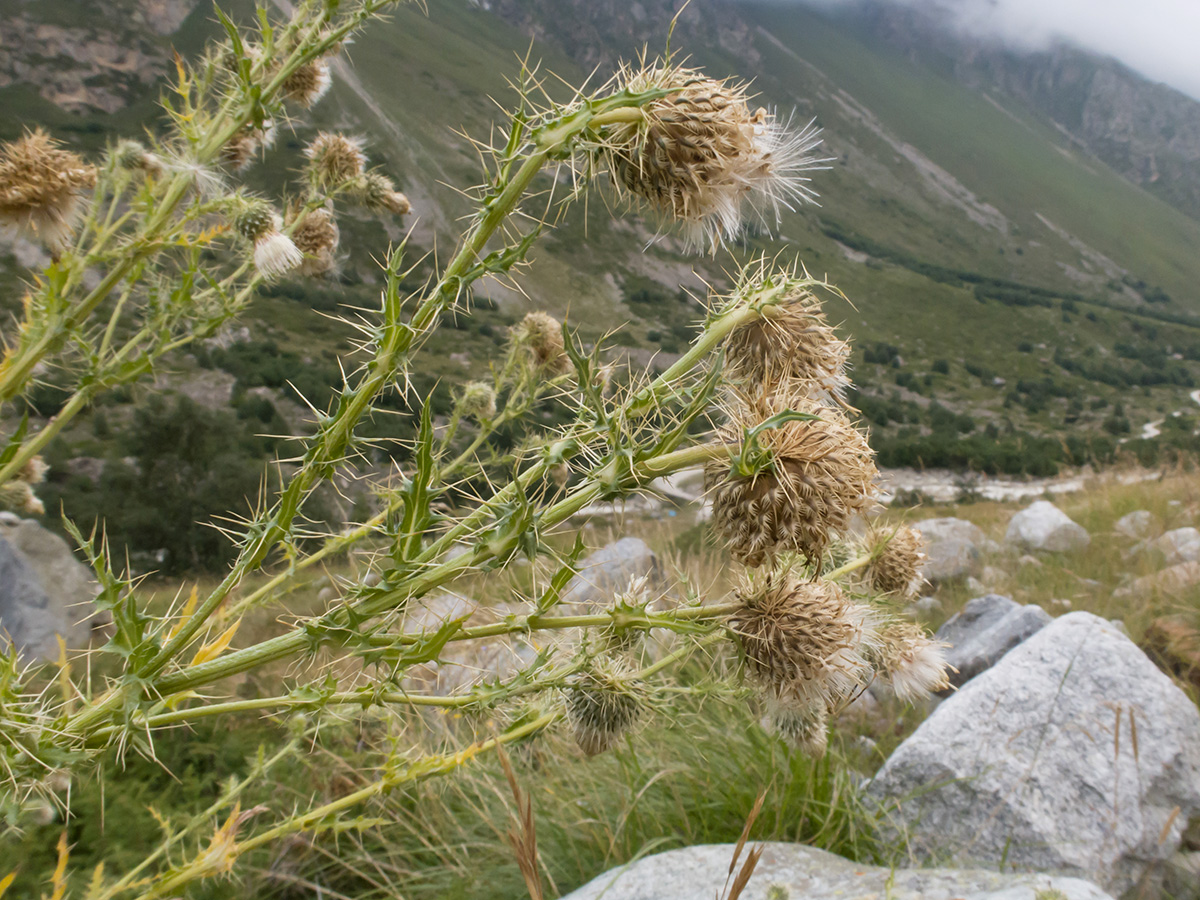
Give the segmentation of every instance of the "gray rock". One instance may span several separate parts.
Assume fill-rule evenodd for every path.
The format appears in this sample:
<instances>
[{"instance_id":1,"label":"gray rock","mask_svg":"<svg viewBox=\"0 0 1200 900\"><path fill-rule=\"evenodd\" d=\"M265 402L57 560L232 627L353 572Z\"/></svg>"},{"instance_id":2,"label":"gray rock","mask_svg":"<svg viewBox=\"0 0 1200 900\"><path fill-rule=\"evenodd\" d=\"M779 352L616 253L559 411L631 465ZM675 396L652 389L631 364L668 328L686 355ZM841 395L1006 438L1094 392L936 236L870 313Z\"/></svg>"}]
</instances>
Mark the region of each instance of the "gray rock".
<instances>
[{"instance_id":1,"label":"gray rock","mask_svg":"<svg viewBox=\"0 0 1200 900\"><path fill-rule=\"evenodd\" d=\"M1109 623L1089 613L1074 612L1057 619L949 698L895 751L870 785L869 794L888 805L915 858L1025 870L1085 874L1116 895L1136 884L1150 863L1170 858L1178 846L1185 823L1200 806L1200 710L1132 642Z\"/></svg>"},{"instance_id":2,"label":"gray rock","mask_svg":"<svg viewBox=\"0 0 1200 900\"><path fill-rule=\"evenodd\" d=\"M981 529L966 520L954 518L935 518L916 523L913 528L920 531L926 542L926 558L922 573L930 582L941 582L976 574L979 569L980 553L987 539Z\"/></svg>"},{"instance_id":3,"label":"gray rock","mask_svg":"<svg viewBox=\"0 0 1200 900\"><path fill-rule=\"evenodd\" d=\"M1114 523L1114 531L1119 534L1132 539L1141 539L1147 537L1155 527L1155 516L1147 510L1137 510L1123 516Z\"/></svg>"},{"instance_id":4,"label":"gray rock","mask_svg":"<svg viewBox=\"0 0 1200 900\"><path fill-rule=\"evenodd\" d=\"M1167 565L1174 565L1185 562L1194 562L1200 560L1200 531L1193 527L1183 527L1166 532L1151 543L1152 547L1162 553Z\"/></svg>"},{"instance_id":5,"label":"gray rock","mask_svg":"<svg viewBox=\"0 0 1200 900\"><path fill-rule=\"evenodd\" d=\"M1009 524L1005 538L1006 542L1021 549L1052 552L1068 552L1083 549L1090 543L1090 537L1086 530L1073 521L1064 513L1048 501L1040 500L1014 515Z\"/></svg>"},{"instance_id":6,"label":"gray rock","mask_svg":"<svg viewBox=\"0 0 1200 900\"><path fill-rule=\"evenodd\" d=\"M1114 598L1123 599L1157 594L1167 596L1174 596L1187 592L1200 582L1200 562L1184 562L1166 568L1159 572L1139 578L1113 591Z\"/></svg>"},{"instance_id":7,"label":"gray rock","mask_svg":"<svg viewBox=\"0 0 1200 900\"><path fill-rule=\"evenodd\" d=\"M89 569L77 560L66 542L34 521L8 515L0 519L0 543L3 547L0 565L0 629L17 646L23 657L52 659L58 656L57 635L61 635L69 648L85 647L91 639L93 630L112 621L108 613L96 610L92 603L99 590Z\"/></svg>"},{"instance_id":8,"label":"gray rock","mask_svg":"<svg viewBox=\"0 0 1200 900\"><path fill-rule=\"evenodd\" d=\"M32 567L10 542L0 537L0 641L6 649L10 641L24 659L32 657L47 659L57 657L56 631L63 627L51 611L49 600Z\"/></svg>"},{"instance_id":9,"label":"gray rock","mask_svg":"<svg viewBox=\"0 0 1200 900\"><path fill-rule=\"evenodd\" d=\"M873 898L896 900L1036 900L1039 892L1058 890L1066 900L1110 900L1109 896L1093 884L1080 879L1026 874L999 874L993 871L937 869L893 869L856 863L824 851L799 844L774 842L763 845L763 854L742 896L742 900L765 900L772 885L782 887L790 900L867 900ZM562 900L710 900L725 886L734 849L732 844L691 846L651 856L611 870L566 896Z\"/></svg>"},{"instance_id":10,"label":"gray rock","mask_svg":"<svg viewBox=\"0 0 1200 900\"><path fill-rule=\"evenodd\" d=\"M574 576L563 591L560 599L563 606L577 611L611 607L615 594L629 590L633 582L641 578L647 578L647 586L654 590L664 589L666 585L662 569L656 556L646 543L639 538L625 537L592 553L578 564L578 574Z\"/></svg>"},{"instance_id":11,"label":"gray rock","mask_svg":"<svg viewBox=\"0 0 1200 900\"><path fill-rule=\"evenodd\" d=\"M970 600L961 611L949 619L936 633L936 639L952 645L946 651L947 661L959 671L950 675L951 683L957 688L995 664L1010 650L1033 635L1051 621L1050 615L1037 605L1020 605L1008 597L996 594L988 594Z\"/></svg>"}]
</instances>

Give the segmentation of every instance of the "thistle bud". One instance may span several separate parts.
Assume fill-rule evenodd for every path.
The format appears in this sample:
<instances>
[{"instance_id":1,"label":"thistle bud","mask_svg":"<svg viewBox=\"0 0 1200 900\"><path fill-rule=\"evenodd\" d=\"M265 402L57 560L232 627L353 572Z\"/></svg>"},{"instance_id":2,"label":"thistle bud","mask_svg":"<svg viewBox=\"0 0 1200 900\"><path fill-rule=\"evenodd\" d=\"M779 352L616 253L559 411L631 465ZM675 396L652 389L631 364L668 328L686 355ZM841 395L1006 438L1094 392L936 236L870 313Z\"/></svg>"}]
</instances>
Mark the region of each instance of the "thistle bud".
<instances>
[{"instance_id":1,"label":"thistle bud","mask_svg":"<svg viewBox=\"0 0 1200 900\"><path fill-rule=\"evenodd\" d=\"M308 167L310 175L317 185L326 190L331 190L346 182L361 177L368 161L363 151L363 139L348 137L338 133L320 132L303 152L310 162Z\"/></svg>"},{"instance_id":2,"label":"thistle bud","mask_svg":"<svg viewBox=\"0 0 1200 900\"><path fill-rule=\"evenodd\" d=\"M307 109L316 104L330 89L332 80L329 63L324 59L315 59L299 67L286 78L281 87L283 97L294 102Z\"/></svg>"},{"instance_id":3,"label":"thistle bud","mask_svg":"<svg viewBox=\"0 0 1200 900\"><path fill-rule=\"evenodd\" d=\"M816 296L804 286L796 285L783 299L762 307L761 317L734 330L725 343L726 374L744 390L765 394L776 391L782 384L795 393L798 389L813 399L830 399L839 402L849 384L846 369L850 351L849 344L838 338L826 319Z\"/></svg>"},{"instance_id":4,"label":"thistle bud","mask_svg":"<svg viewBox=\"0 0 1200 900\"><path fill-rule=\"evenodd\" d=\"M234 227L240 235L253 244L255 265L262 275L269 278L285 273L299 266L304 260L303 255L290 238L281 233L282 220L267 204L260 202L251 202L235 216Z\"/></svg>"},{"instance_id":5,"label":"thistle bud","mask_svg":"<svg viewBox=\"0 0 1200 900\"><path fill-rule=\"evenodd\" d=\"M96 184L96 168L85 163L78 155L62 149L60 144L38 128L20 139L0 146L0 224L13 225L18 231L40 239L55 253L66 250L83 213L82 193Z\"/></svg>"},{"instance_id":6,"label":"thistle bud","mask_svg":"<svg viewBox=\"0 0 1200 900\"><path fill-rule=\"evenodd\" d=\"M879 673L891 687L898 699L909 703L925 699L933 692L948 689L950 685L948 672L949 666L942 651L949 645L930 639L922 627L912 622L899 621L890 623L882 630L880 643L873 652L873 661Z\"/></svg>"},{"instance_id":7,"label":"thistle bud","mask_svg":"<svg viewBox=\"0 0 1200 900\"><path fill-rule=\"evenodd\" d=\"M133 140L122 140L112 149L111 156L113 164L118 168L133 172L140 171L148 175L157 177L162 175L165 169L164 162L154 154L148 151L140 142Z\"/></svg>"},{"instance_id":8,"label":"thistle bud","mask_svg":"<svg viewBox=\"0 0 1200 900\"><path fill-rule=\"evenodd\" d=\"M304 258L298 269L299 274L307 276L319 276L333 269L335 264L335 254L339 245L340 233L334 216L328 209L318 208L305 214L291 231L291 239Z\"/></svg>"},{"instance_id":9,"label":"thistle bud","mask_svg":"<svg viewBox=\"0 0 1200 900\"><path fill-rule=\"evenodd\" d=\"M778 398L779 406L820 416L811 420L793 420L762 431L755 440L770 462L764 469L746 474L728 461L715 460L706 465L706 480L713 503L712 523L716 531L725 540L734 559L753 568L785 551L798 551L812 564L819 565L825 549L835 532L845 531L852 517L871 508L877 489L873 453L864 435L849 422L839 409L819 405L803 397L793 400ZM734 410L734 421L723 432L730 441L740 439L745 428L758 423L738 420L756 417L748 410Z\"/></svg>"},{"instance_id":10,"label":"thistle bud","mask_svg":"<svg viewBox=\"0 0 1200 900\"><path fill-rule=\"evenodd\" d=\"M873 671L867 657L876 640L872 610L848 599L836 583L821 581L805 582L784 571L745 584L735 593L740 606L730 619L730 625L739 642L749 671L768 699L780 708L805 710L824 708L849 697L868 683Z\"/></svg>"},{"instance_id":11,"label":"thistle bud","mask_svg":"<svg viewBox=\"0 0 1200 900\"><path fill-rule=\"evenodd\" d=\"M602 151L614 181L632 198L650 208L665 221L679 223L689 244L715 249L724 240L737 236L746 214L765 223L769 214L777 221L782 207L792 209L795 202L816 199L805 173L825 166L808 152L821 143L813 124L797 131L762 107L752 112L745 87L705 77L697 71L679 67L659 68L626 73L623 86L632 93L666 89L668 93L643 107L644 121L614 127Z\"/></svg>"},{"instance_id":12,"label":"thistle bud","mask_svg":"<svg viewBox=\"0 0 1200 900\"><path fill-rule=\"evenodd\" d=\"M385 211L397 216L407 214L412 207L404 194L396 191L394 183L387 177L377 172L370 172L362 177L358 194L364 206L375 212Z\"/></svg>"},{"instance_id":13,"label":"thistle bud","mask_svg":"<svg viewBox=\"0 0 1200 900\"><path fill-rule=\"evenodd\" d=\"M866 573L868 582L877 593L894 595L902 599L909 599L917 594L924 582L921 572L921 567L925 558L923 537L918 531L908 526L901 526L893 531L873 529L866 539L873 556Z\"/></svg>"},{"instance_id":14,"label":"thistle bud","mask_svg":"<svg viewBox=\"0 0 1200 900\"><path fill-rule=\"evenodd\" d=\"M644 689L616 665L607 664L575 677L566 691L567 718L575 742L589 756L596 755L610 749L636 722L640 716L644 702Z\"/></svg>"},{"instance_id":15,"label":"thistle bud","mask_svg":"<svg viewBox=\"0 0 1200 900\"><path fill-rule=\"evenodd\" d=\"M513 328L512 337L514 344L526 351L534 367L539 373L553 375L561 374L567 370L569 364L562 332L562 324L552 316L544 312L537 311L528 313L518 325Z\"/></svg>"},{"instance_id":16,"label":"thistle bud","mask_svg":"<svg viewBox=\"0 0 1200 900\"><path fill-rule=\"evenodd\" d=\"M481 381L473 381L465 385L458 404L460 416L466 417L484 421L492 419L496 413L496 393L492 385Z\"/></svg>"}]
</instances>

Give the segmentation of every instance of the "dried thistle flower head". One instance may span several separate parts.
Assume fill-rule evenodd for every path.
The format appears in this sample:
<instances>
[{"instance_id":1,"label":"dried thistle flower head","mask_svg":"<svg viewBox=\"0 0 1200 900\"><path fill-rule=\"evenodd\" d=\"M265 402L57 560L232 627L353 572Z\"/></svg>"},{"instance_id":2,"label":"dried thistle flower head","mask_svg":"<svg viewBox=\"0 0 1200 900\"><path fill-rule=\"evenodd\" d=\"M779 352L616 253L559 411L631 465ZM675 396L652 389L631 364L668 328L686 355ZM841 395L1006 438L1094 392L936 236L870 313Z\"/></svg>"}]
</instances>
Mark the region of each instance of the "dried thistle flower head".
<instances>
[{"instance_id":1,"label":"dried thistle flower head","mask_svg":"<svg viewBox=\"0 0 1200 900\"><path fill-rule=\"evenodd\" d=\"M466 384L459 400L459 411L460 415L478 420L489 420L495 416L497 410L496 403L496 392L492 385L481 381L474 381Z\"/></svg>"},{"instance_id":2,"label":"dried thistle flower head","mask_svg":"<svg viewBox=\"0 0 1200 900\"><path fill-rule=\"evenodd\" d=\"M825 705L796 708L774 704L769 704L775 708L764 717L762 724L765 729L774 733L807 755L817 758L823 757L827 749L829 713Z\"/></svg>"},{"instance_id":3,"label":"dried thistle flower head","mask_svg":"<svg viewBox=\"0 0 1200 900\"><path fill-rule=\"evenodd\" d=\"M813 420L795 420L761 431L754 440L770 460L764 469L747 473L740 471L738 462L715 460L706 465L706 480L713 503L712 525L727 544L734 559L753 568L785 551L797 551L817 566L834 533L844 531L853 516L872 507L877 490L877 473L872 452L863 433L853 426L840 410L804 399L777 398L783 408L819 416ZM745 429L766 419L754 410L734 408L732 422L722 430L722 437L731 442L741 439Z\"/></svg>"},{"instance_id":4,"label":"dried thistle flower head","mask_svg":"<svg viewBox=\"0 0 1200 900\"><path fill-rule=\"evenodd\" d=\"M260 201L250 201L234 217L234 226L240 235L253 244L255 266L264 277L274 277L295 269L304 262L303 255L290 238L281 233L282 220L269 205Z\"/></svg>"},{"instance_id":5,"label":"dried thistle flower head","mask_svg":"<svg viewBox=\"0 0 1200 900\"><path fill-rule=\"evenodd\" d=\"M249 167L260 150L266 150L273 146L277 132L276 126L272 120L266 120L261 129L249 124L233 135L222 148L221 155L222 162L235 172L241 172Z\"/></svg>"},{"instance_id":6,"label":"dried thistle flower head","mask_svg":"<svg viewBox=\"0 0 1200 900\"><path fill-rule=\"evenodd\" d=\"M573 678L566 692L567 719L575 742L589 756L601 753L611 748L636 722L640 716L645 699L643 687L616 663L606 662Z\"/></svg>"},{"instance_id":7,"label":"dried thistle flower head","mask_svg":"<svg viewBox=\"0 0 1200 900\"><path fill-rule=\"evenodd\" d=\"M291 232L291 240L304 257L297 270L301 275L317 276L327 273L335 267L335 254L339 245L340 233L332 212L325 208L318 208L308 212L300 219Z\"/></svg>"},{"instance_id":8,"label":"dried thistle flower head","mask_svg":"<svg viewBox=\"0 0 1200 900\"><path fill-rule=\"evenodd\" d=\"M312 178L320 187L329 190L363 175L367 162L363 148L364 142L362 138L354 138L335 132L320 132L304 150L305 156L310 160L308 168Z\"/></svg>"},{"instance_id":9,"label":"dried thistle flower head","mask_svg":"<svg viewBox=\"0 0 1200 900\"><path fill-rule=\"evenodd\" d=\"M868 683L873 669L867 659L876 640L873 614L869 608L851 601L836 583L823 581L802 581L784 570L747 582L735 593L740 606L730 619L731 630L737 635L748 669L769 700L779 708L804 711L828 707L847 698Z\"/></svg>"},{"instance_id":10,"label":"dried thistle flower head","mask_svg":"<svg viewBox=\"0 0 1200 900\"><path fill-rule=\"evenodd\" d=\"M923 537L919 531L908 526L901 526L895 529L875 528L867 535L866 542L871 549L872 559L866 572L868 582L875 591L905 599L915 596L924 582L921 574L921 566L925 558Z\"/></svg>"},{"instance_id":11,"label":"dried thistle flower head","mask_svg":"<svg viewBox=\"0 0 1200 900\"><path fill-rule=\"evenodd\" d=\"M32 237L39 238L54 252L60 252L68 246L82 214L82 193L95 185L97 172L77 155L61 148L60 144L39 128L17 140L0 146L0 224L11 225Z\"/></svg>"},{"instance_id":12,"label":"dried thistle flower head","mask_svg":"<svg viewBox=\"0 0 1200 900\"><path fill-rule=\"evenodd\" d=\"M44 514L45 510L43 503L35 494L31 485L25 481L15 479L0 485L0 509L35 515Z\"/></svg>"},{"instance_id":13,"label":"dried thistle flower head","mask_svg":"<svg viewBox=\"0 0 1200 900\"><path fill-rule=\"evenodd\" d=\"M19 471L16 478L31 485L43 483L50 468L41 456L35 455L26 462Z\"/></svg>"},{"instance_id":14,"label":"dried thistle flower head","mask_svg":"<svg viewBox=\"0 0 1200 900\"><path fill-rule=\"evenodd\" d=\"M840 401L849 383L846 368L850 352L849 343L839 339L825 317L819 300L804 283L795 283L784 297L762 307L760 317L734 330L725 343L726 374L742 391L757 395L771 393L784 384L793 393L803 386L808 397Z\"/></svg>"},{"instance_id":15,"label":"dried thistle flower head","mask_svg":"<svg viewBox=\"0 0 1200 900\"><path fill-rule=\"evenodd\" d=\"M782 208L792 208L795 202L815 199L806 173L826 162L809 154L821 141L811 123L798 131L766 109L752 110L745 86L707 78L695 70L678 67L652 67L623 74L624 87L633 92L665 90L669 93L644 107L644 120L615 127L602 151L615 183L658 214L665 221L680 223L685 239L694 246L715 248L724 240L736 237L747 214L765 224L769 215L777 221Z\"/></svg>"},{"instance_id":16,"label":"dried thistle flower head","mask_svg":"<svg viewBox=\"0 0 1200 900\"><path fill-rule=\"evenodd\" d=\"M515 344L527 351L534 367L539 373L556 375L565 372L570 364L566 353L561 323L554 317L542 311L529 312L518 325L513 328L512 337Z\"/></svg>"},{"instance_id":17,"label":"dried thistle flower head","mask_svg":"<svg viewBox=\"0 0 1200 900\"><path fill-rule=\"evenodd\" d=\"M368 172L363 176L357 193L363 205L370 210L377 212L388 212L396 216L408 214L411 206L406 196L396 190L393 181L379 172Z\"/></svg>"},{"instance_id":18,"label":"dried thistle flower head","mask_svg":"<svg viewBox=\"0 0 1200 900\"><path fill-rule=\"evenodd\" d=\"M332 84L330 66L327 60L318 58L299 67L284 80L281 87L282 97L297 103L304 108L310 108L322 99L329 90Z\"/></svg>"},{"instance_id":19,"label":"dried thistle flower head","mask_svg":"<svg viewBox=\"0 0 1200 900\"><path fill-rule=\"evenodd\" d=\"M927 698L933 692L948 689L950 685L948 672L949 666L942 651L949 645L930 639L920 625L906 621L889 622L881 633L881 641L875 651L875 667L901 701L910 703Z\"/></svg>"}]
</instances>

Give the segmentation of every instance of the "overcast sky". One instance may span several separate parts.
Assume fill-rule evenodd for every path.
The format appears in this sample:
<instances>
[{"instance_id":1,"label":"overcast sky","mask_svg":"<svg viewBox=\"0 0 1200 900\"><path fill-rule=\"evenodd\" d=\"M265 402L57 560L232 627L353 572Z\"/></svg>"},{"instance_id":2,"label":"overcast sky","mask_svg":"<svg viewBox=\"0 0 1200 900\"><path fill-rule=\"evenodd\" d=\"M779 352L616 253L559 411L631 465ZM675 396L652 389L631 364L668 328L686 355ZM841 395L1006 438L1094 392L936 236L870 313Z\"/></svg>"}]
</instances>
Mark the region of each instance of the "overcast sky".
<instances>
[{"instance_id":1,"label":"overcast sky","mask_svg":"<svg viewBox=\"0 0 1200 900\"><path fill-rule=\"evenodd\" d=\"M1055 39L1064 39L1090 50L1113 56L1151 79L1165 83L1200 100L1200 0L890 0L908 3L935 3L972 33L997 36L1012 44L1030 47L1045 46ZM850 0L805 0L822 5L835 5Z\"/></svg>"}]
</instances>

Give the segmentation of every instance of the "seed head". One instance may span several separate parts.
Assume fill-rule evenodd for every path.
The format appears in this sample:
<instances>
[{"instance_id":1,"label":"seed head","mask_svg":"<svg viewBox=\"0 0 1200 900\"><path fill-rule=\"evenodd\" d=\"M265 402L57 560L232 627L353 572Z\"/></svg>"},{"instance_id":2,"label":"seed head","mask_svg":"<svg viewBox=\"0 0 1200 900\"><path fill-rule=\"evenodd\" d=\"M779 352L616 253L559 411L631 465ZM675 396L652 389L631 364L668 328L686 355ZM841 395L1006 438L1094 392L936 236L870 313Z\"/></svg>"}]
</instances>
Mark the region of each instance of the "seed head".
<instances>
[{"instance_id":1,"label":"seed head","mask_svg":"<svg viewBox=\"0 0 1200 900\"><path fill-rule=\"evenodd\" d=\"M285 79L281 87L283 97L294 102L307 109L316 104L330 89L332 81L329 63L324 59L315 59L301 66Z\"/></svg>"},{"instance_id":2,"label":"seed head","mask_svg":"<svg viewBox=\"0 0 1200 900\"><path fill-rule=\"evenodd\" d=\"M363 175L367 161L363 148L364 141L360 138L353 138L334 132L320 132L303 152L310 161L309 172L318 185L328 190Z\"/></svg>"},{"instance_id":3,"label":"seed head","mask_svg":"<svg viewBox=\"0 0 1200 900\"><path fill-rule=\"evenodd\" d=\"M387 212L398 216L407 214L410 210L411 206L406 196L395 189L395 185L389 178L378 172L368 172L362 178L358 193L364 206L375 212Z\"/></svg>"},{"instance_id":4,"label":"seed head","mask_svg":"<svg viewBox=\"0 0 1200 900\"><path fill-rule=\"evenodd\" d=\"M920 573L922 564L925 558L923 536L916 530L906 525L893 530L885 528L875 528L867 535L866 544L872 548L873 558L867 569L867 579L872 588L879 593L892 594L902 599L911 598L918 592L924 581Z\"/></svg>"},{"instance_id":5,"label":"seed head","mask_svg":"<svg viewBox=\"0 0 1200 900\"><path fill-rule=\"evenodd\" d=\"M535 369L540 373L550 375L561 374L567 370L569 362L565 349L561 323L551 315L541 311L529 312L512 331L512 339L517 346L525 349L529 356Z\"/></svg>"},{"instance_id":6,"label":"seed head","mask_svg":"<svg viewBox=\"0 0 1200 900\"><path fill-rule=\"evenodd\" d=\"M278 276L298 267L304 262L304 256L291 239L280 232L282 221L269 205L260 201L249 201L238 213L234 220L234 227L240 235L253 244L255 266L263 276L268 278Z\"/></svg>"},{"instance_id":7,"label":"seed head","mask_svg":"<svg viewBox=\"0 0 1200 900\"><path fill-rule=\"evenodd\" d=\"M823 705L799 708L794 708L772 704L777 707L764 718L762 725L807 755L817 758L823 757L827 749L828 739L828 709Z\"/></svg>"},{"instance_id":8,"label":"seed head","mask_svg":"<svg viewBox=\"0 0 1200 900\"><path fill-rule=\"evenodd\" d=\"M610 749L636 722L640 716L644 702L644 689L617 664L606 663L575 677L566 691L567 718L575 742L589 756L596 755Z\"/></svg>"},{"instance_id":9,"label":"seed head","mask_svg":"<svg viewBox=\"0 0 1200 900\"><path fill-rule=\"evenodd\" d=\"M832 399L839 402L849 382L846 371L850 350L848 343L838 338L826 319L819 300L805 285L797 284L783 299L762 307L761 317L734 330L725 343L726 375L741 391L757 395L771 393L784 384L793 393L803 386L805 395L817 399Z\"/></svg>"},{"instance_id":10,"label":"seed head","mask_svg":"<svg viewBox=\"0 0 1200 900\"><path fill-rule=\"evenodd\" d=\"M492 385L481 381L475 381L465 384L459 402L459 411L462 416L482 420L491 420L495 415L497 410L496 403L496 392Z\"/></svg>"},{"instance_id":11,"label":"seed head","mask_svg":"<svg viewBox=\"0 0 1200 900\"><path fill-rule=\"evenodd\" d=\"M746 87L708 78L694 70L677 67L659 67L624 73L624 87L633 92L665 89L670 93L644 106L644 122L616 126L602 151L615 183L662 218L681 225L685 239L693 245L715 249L724 240L735 238L747 214L766 225L768 215L778 220L781 208L791 209L796 202L816 198L805 173L825 162L808 154L821 141L811 123L798 131L766 109L751 110Z\"/></svg>"},{"instance_id":12,"label":"seed head","mask_svg":"<svg viewBox=\"0 0 1200 900\"><path fill-rule=\"evenodd\" d=\"M771 703L780 708L804 711L827 707L847 698L869 681L872 669L866 657L876 640L871 609L849 600L836 583L823 581L801 581L786 571L774 573L741 586L736 595L741 607L730 618L731 629L738 637L748 669Z\"/></svg>"},{"instance_id":13,"label":"seed head","mask_svg":"<svg viewBox=\"0 0 1200 900\"><path fill-rule=\"evenodd\" d=\"M864 435L854 427L840 410L817 404L803 397L793 400L783 397L780 406L818 415L819 419L793 421L762 431L755 440L770 459L765 469L743 475L735 464L717 459L706 466L706 481L713 501L713 526L727 543L734 559L753 568L784 551L797 551L817 566L834 532L844 531L854 515L870 508L877 490L873 453ZM746 427L766 418L754 410L734 410L732 423L721 431L728 441L739 441Z\"/></svg>"},{"instance_id":14,"label":"seed head","mask_svg":"<svg viewBox=\"0 0 1200 900\"><path fill-rule=\"evenodd\" d=\"M96 184L97 171L77 155L62 149L60 144L39 128L17 140L0 146L0 223L15 226L18 231L40 239L55 253L66 250L82 215L82 194Z\"/></svg>"},{"instance_id":15,"label":"seed head","mask_svg":"<svg viewBox=\"0 0 1200 900\"><path fill-rule=\"evenodd\" d=\"M910 703L927 698L933 692L949 688L948 665L943 652L947 644L930 639L919 624L905 621L890 622L882 631L880 643L873 653L875 666L901 701Z\"/></svg>"},{"instance_id":16,"label":"seed head","mask_svg":"<svg viewBox=\"0 0 1200 900\"><path fill-rule=\"evenodd\" d=\"M291 239L304 258L298 269L299 274L309 276L318 276L324 274L334 268L336 252L339 244L340 233L332 212L325 208L317 208L304 215L292 230Z\"/></svg>"}]
</instances>

